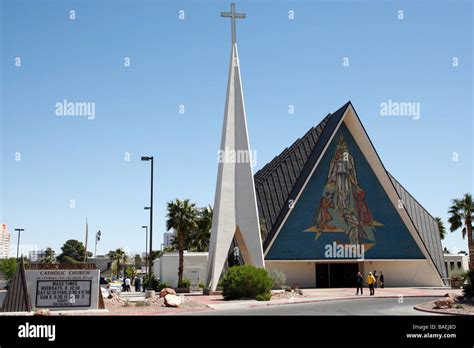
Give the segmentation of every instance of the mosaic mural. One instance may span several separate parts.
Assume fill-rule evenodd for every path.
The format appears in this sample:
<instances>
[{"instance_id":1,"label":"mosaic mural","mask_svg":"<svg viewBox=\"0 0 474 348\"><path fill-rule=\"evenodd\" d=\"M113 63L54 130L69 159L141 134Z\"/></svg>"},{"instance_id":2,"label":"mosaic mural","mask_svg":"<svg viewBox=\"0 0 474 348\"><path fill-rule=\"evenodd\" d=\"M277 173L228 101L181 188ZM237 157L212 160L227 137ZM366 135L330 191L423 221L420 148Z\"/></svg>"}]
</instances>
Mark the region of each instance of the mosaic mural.
<instances>
[{"instance_id":1,"label":"mosaic mural","mask_svg":"<svg viewBox=\"0 0 474 348\"><path fill-rule=\"evenodd\" d=\"M328 245L347 246L356 244L363 246L365 259L424 259L423 255L400 216L397 209L391 201L347 127L344 124L340 126L303 191L291 210L288 217L271 246L266 256L267 260L322 260L333 257L325 253Z\"/></svg>"}]
</instances>

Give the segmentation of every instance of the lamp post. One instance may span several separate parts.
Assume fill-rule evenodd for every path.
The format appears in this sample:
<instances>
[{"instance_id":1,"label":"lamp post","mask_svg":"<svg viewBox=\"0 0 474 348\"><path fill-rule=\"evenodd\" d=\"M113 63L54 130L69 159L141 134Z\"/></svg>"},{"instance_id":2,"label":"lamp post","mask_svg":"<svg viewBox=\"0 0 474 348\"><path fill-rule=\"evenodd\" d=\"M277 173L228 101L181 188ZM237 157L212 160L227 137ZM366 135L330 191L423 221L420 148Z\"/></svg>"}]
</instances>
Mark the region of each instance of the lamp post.
<instances>
[{"instance_id":1,"label":"lamp post","mask_svg":"<svg viewBox=\"0 0 474 348\"><path fill-rule=\"evenodd\" d=\"M152 284L151 282L152 276L152 242L153 214L153 167L154 161L153 163L154 157L152 156L144 156L140 158L143 161L150 161L151 163L151 181L150 200L150 204L149 208L150 212L150 221L149 225L150 235L149 258L148 272L149 280L148 285L150 289Z\"/></svg>"},{"instance_id":2,"label":"lamp post","mask_svg":"<svg viewBox=\"0 0 474 348\"><path fill-rule=\"evenodd\" d=\"M101 233L100 229L96 234L95 245L95 256L97 259L97 244L99 240L100 242Z\"/></svg>"},{"instance_id":3,"label":"lamp post","mask_svg":"<svg viewBox=\"0 0 474 348\"><path fill-rule=\"evenodd\" d=\"M18 235L17 250L17 255L16 257L18 260L19 256L19 252L20 238L21 232L25 230L21 228L18 228L13 230L18 231Z\"/></svg>"},{"instance_id":4,"label":"lamp post","mask_svg":"<svg viewBox=\"0 0 474 348\"><path fill-rule=\"evenodd\" d=\"M146 229L146 242L145 255L145 259L147 259L148 255L148 226L143 226L141 227ZM147 264L145 261L145 273L147 273Z\"/></svg>"}]
</instances>

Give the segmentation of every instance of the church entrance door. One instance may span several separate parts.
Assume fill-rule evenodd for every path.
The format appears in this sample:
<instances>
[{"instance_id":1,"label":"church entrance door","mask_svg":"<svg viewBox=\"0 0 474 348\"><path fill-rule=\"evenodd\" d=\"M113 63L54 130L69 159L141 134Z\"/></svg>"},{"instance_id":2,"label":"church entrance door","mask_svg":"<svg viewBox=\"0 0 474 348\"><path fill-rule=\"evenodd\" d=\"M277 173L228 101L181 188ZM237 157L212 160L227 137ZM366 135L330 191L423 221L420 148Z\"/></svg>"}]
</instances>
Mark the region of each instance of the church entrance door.
<instances>
[{"instance_id":1,"label":"church entrance door","mask_svg":"<svg viewBox=\"0 0 474 348\"><path fill-rule=\"evenodd\" d=\"M355 278L359 268L357 263L316 263L315 271L316 273L316 288L332 288L355 287Z\"/></svg>"}]
</instances>

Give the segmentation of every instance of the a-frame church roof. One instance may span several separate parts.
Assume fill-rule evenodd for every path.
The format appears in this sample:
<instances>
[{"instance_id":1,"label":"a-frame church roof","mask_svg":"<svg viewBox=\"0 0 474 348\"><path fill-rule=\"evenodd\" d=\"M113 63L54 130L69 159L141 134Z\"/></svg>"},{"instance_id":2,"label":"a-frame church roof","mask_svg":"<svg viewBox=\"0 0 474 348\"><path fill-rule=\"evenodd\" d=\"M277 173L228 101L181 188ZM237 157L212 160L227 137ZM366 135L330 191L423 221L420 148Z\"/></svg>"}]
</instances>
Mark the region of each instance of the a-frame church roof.
<instances>
[{"instance_id":1,"label":"a-frame church roof","mask_svg":"<svg viewBox=\"0 0 474 348\"><path fill-rule=\"evenodd\" d=\"M326 116L317 126L313 127L301 138L297 139L294 143L255 174L254 178L257 202L261 222L265 227L265 236L263 241L264 253L268 252L271 246L297 198L301 192L335 132L337 131L346 112L350 107L366 136L366 133L350 101L335 112ZM443 255L437 223L434 219L385 169L380 161L382 168L399 199L403 202L406 212L424 247L441 277L446 278L446 270L444 264ZM367 136L368 141L373 146Z\"/></svg>"}]
</instances>

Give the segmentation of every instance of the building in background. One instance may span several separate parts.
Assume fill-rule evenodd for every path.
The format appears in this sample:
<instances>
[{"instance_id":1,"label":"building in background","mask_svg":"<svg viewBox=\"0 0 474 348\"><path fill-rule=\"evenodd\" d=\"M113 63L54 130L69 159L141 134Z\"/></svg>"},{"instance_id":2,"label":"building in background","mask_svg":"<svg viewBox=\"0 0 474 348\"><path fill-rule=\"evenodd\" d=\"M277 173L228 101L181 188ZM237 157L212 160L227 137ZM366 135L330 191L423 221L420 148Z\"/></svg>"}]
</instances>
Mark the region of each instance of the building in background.
<instances>
[{"instance_id":1,"label":"building in background","mask_svg":"<svg viewBox=\"0 0 474 348\"><path fill-rule=\"evenodd\" d=\"M46 255L46 251L43 249L39 249L41 250L32 250L28 252L28 257L31 262L38 262L42 260ZM53 256L56 256L54 250L53 252Z\"/></svg>"},{"instance_id":2,"label":"building in background","mask_svg":"<svg viewBox=\"0 0 474 348\"><path fill-rule=\"evenodd\" d=\"M455 276L459 276L468 271L469 269L468 264L469 266L469 257L464 254L444 254L444 260L447 271L448 278Z\"/></svg>"},{"instance_id":3,"label":"building in background","mask_svg":"<svg viewBox=\"0 0 474 348\"><path fill-rule=\"evenodd\" d=\"M8 258L9 256L10 245L11 237L10 233L8 231L6 223L1 225L0 234L0 259L4 258Z\"/></svg>"},{"instance_id":4,"label":"building in background","mask_svg":"<svg viewBox=\"0 0 474 348\"><path fill-rule=\"evenodd\" d=\"M113 261L112 259L105 255L97 255L97 257L93 258L88 258L86 263L95 264L96 268L100 270L101 276L106 277L110 277L111 275L111 268Z\"/></svg>"},{"instance_id":5,"label":"building in background","mask_svg":"<svg viewBox=\"0 0 474 348\"><path fill-rule=\"evenodd\" d=\"M31 262L37 262L41 260L45 256L45 252L42 248L41 250L32 250L28 252L28 258L29 258Z\"/></svg>"}]
</instances>

